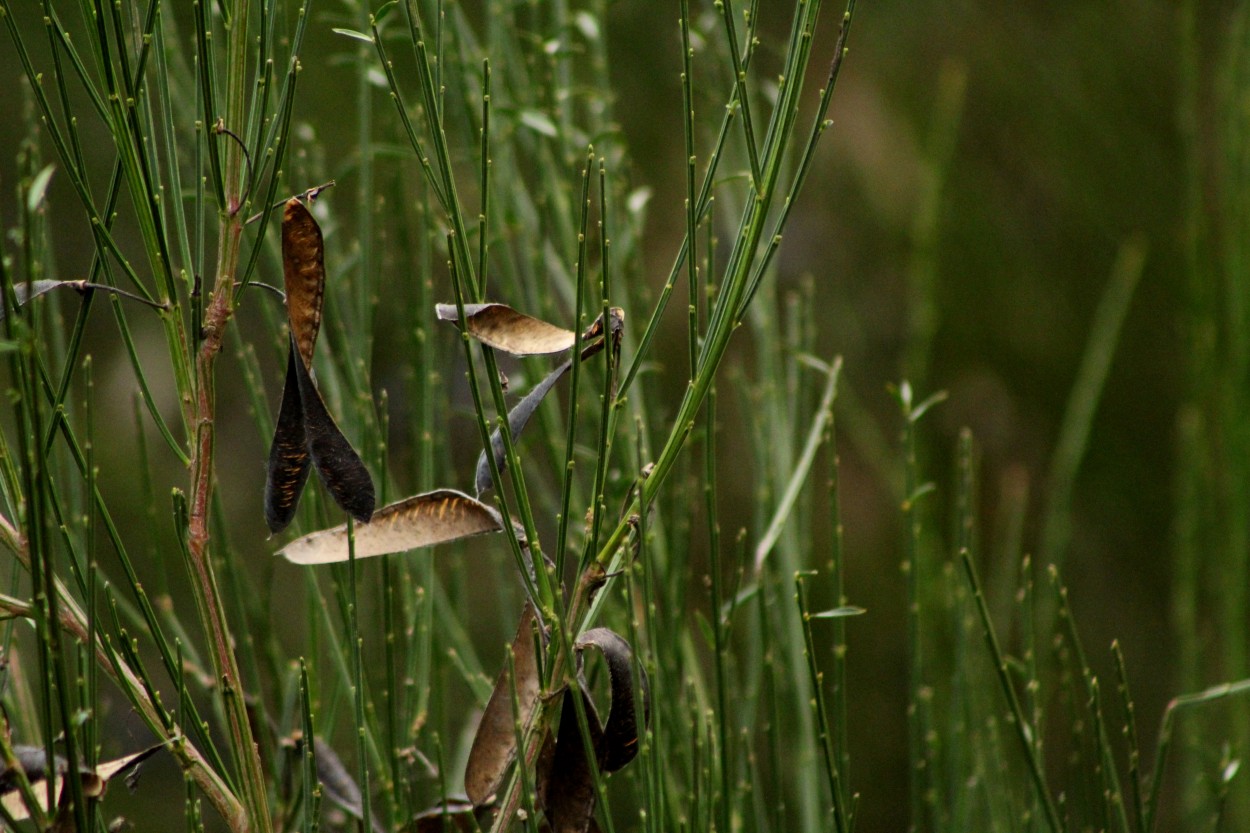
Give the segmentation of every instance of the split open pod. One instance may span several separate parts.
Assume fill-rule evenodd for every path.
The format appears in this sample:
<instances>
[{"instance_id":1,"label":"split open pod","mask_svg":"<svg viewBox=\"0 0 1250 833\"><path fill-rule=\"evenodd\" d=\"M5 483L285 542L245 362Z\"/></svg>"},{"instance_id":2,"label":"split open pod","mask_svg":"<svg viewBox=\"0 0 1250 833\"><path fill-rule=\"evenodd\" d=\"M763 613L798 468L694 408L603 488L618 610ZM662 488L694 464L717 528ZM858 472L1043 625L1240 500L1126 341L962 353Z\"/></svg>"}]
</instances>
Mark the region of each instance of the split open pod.
<instances>
[{"instance_id":1,"label":"split open pod","mask_svg":"<svg viewBox=\"0 0 1250 833\"><path fill-rule=\"evenodd\" d=\"M312 378L312 361L321 322L325 283L324 246L321 230L309 210L294 197L285 204L282 228L282 245L286 299L290 332L286 375L280 409L270 453L265 494L265 517L271 532L281 531L292 521L311 468L315 468L321 481L337 505L358 521L369 521L375 506L374 485L365 466L328 411Z\"/></svg>"}]
</instances>

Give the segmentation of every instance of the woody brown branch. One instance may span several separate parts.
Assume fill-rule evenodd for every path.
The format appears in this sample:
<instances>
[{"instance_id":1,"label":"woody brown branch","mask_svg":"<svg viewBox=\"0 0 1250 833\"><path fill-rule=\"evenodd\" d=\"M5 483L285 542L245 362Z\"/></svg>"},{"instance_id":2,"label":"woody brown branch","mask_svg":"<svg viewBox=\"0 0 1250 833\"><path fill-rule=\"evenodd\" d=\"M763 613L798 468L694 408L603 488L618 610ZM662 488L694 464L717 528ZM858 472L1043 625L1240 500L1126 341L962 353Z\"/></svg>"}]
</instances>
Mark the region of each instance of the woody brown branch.
<instances>
[{"instance_id":1,"label":"woody brown branch","mask_svg":"<svg viewBox=\"0 0 1250 833\"><path fill-rule=\"evenodd\" d=\"M237 267L242 224L238 215L240 208L237 194L229 198L229 210L222 216L217 275L202 323L200 347L196 359L194 437L191 461L191 496L187 535L188 549L202 622L208 636L214 672L220 685L238 765L246 812L231 828L237 831L268 831L272 826L266 810L266 793L258 750L242 702L240 676L229 630L211 562L209 518L214 483L213 472L215 423L214 364L222 346L223 335L232 314L234 278Z\"/></svg>"}]
</instances>

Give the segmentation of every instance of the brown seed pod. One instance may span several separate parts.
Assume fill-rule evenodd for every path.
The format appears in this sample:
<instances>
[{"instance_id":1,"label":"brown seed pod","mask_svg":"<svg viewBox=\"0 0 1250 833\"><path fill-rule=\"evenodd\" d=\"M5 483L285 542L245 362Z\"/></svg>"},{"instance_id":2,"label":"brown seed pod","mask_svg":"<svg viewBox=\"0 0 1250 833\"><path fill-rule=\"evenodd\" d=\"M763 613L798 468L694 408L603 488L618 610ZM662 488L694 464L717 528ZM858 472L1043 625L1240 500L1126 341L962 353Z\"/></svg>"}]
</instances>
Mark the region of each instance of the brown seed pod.
<instances>
[{"instance_id":1,"label":"brown seed pod","mask_svg":"<svg viewBox=\"0 0 1250 833\"><path fill-rule=\"evenodd\" d=\"M509 435L515 440L519 437L542 401L559 380L573 366L570 359L551 372L522 399L508 414ZM493 487L491 472L485 449L479 454L475 475L475 487L479 496ZM491 446L500 475L506 470L507 459L502 436L497 428L491 435Z\"/></svg>"},{"instance_id":2,"label":"brown seed pod","mask_svg":"<svg viewBox=\"0 0 1250 833\"><path fill-rule=\"evenodd\" d=\"M308 452L321 480L338 506L360 523L367 522L373 514L375 503L374 487L367 469L328 411L305 366L300 362L294 362L304 420L304 433Z\"/></svg>"},{"instance_id":3,"label":"brown seed pod","mask_svg":"<svg viewBox=\"0 0 1250 833\"><path fill-rule=\"evenodd\" d=\"M473 805L485 805L497 791L516 754L516 725L527 726L532 719L541 688L536 650L538 640L546 641L532 603L526 602L512 646L512 664L516 677L514 685L507 661L499 673L493 690L478 726L466 765L465 778L465 791ZM513 714L513 694L514 689L521 714Z\"/></svg>"},{"instance_id":4,"label":"brown seed pod","mask_svg":"<svg viewBox=\"0 0 1250 833\"><path fill-rule=\"evenodd\" d=\"M279 532L293 520L311 463L337 505L361 523L370 519L375 505L374 488L368 470L330 415L311 377L313 356L321 322L325 283L323 236L317 222L299 199L291 198L285 205L282 229L282 243L287 310L290 327L290 346L283 395L270 453L265 494L265 517L271 532Z\"/></svg>"},{"instance_id":5,"label":"brown seed pod","mask_svg":"<svg viewBox=\"0 0 1250 833\"><path fill-rule=\"evenodd\" d=\"M363 821L364 816L362 794L356 781L349 772L332 746L316 736L313 740L317 778L323 789L326 797L343 811L358 820ZM385 833L385 829L377 815L371 815L370 820L373 833Z\"/></svg>"},{"instance_id":6,"label":"brown seed pod","mask_svg":"<svg viewBox=\"0 0 1250 833\"><path fill-rule=\"evenodd\" d=\"M45 814L61 804L65 788L65 776L70 770L68 763L58 755L54 760L56 777L52 778L53 788L49 789L45 748L19 745L13 748L14 757L32 788L32 792ZM144 750L109 761L100 763L93 769L80 767L78 773L84 796L94 799L103 795L110 780L120 774L131 773L125 776L128 784L142 762L164 748L164 744L158 744ZM16 774L0 762L0 803L15 821L29 818L29 811L18 788Z\"/></svg>"},{"instance_id":7,"label":"brown seed pod","mask_svg":"<svg viewBox=\"0 0 1250 833\"><path fill-rule=\"evenodd\" d=\"M313 353L321 322L325 283L324 246L321 230L312 215L299 199L292 198L285 204L282 228L282 247L287 308L292 333L306 368L311 368Z\"/></svg>"},{"instance_id":8,"label":"brown seed pod","mask_svg":"<svg viewBox=\"0 0 1250 833\"><path fill-rule=\"evenodd\" d=\"M553 833L587 833L592 821L597 798L594 783L594 776L585 752L585 747L573 697L582 697L591 747L598 750L602 742L602 729L592 700L583 688L567 690L564 695L560 721L549 769L539 792L543 799L545 812Z\"/></svg>"},{"instance_id":9,"label":"brown seed pod","mask_svg":"<svg viewBox=\"0 0 1250 833\"><path fill-rule=\"evenodd\" d=\"M285 528L293 518L310 470L311 461L307 448L304 426L304 414L296 368L297 360L293 344L288 351L288 363L281 403L273 440L271 445L265 494L265 515L269 529L275 533Z\"/></svg>"},{"instance_id":10,"label":"brown seed pod","mask_svg":"<svg viewBox=\"0 0 1250 833\"><path fill-rule=\"evenodd\" d=\"M607 664L609 673L611 704L607 721L603 728L602 745L598 748L600 769L607 773L615 772L630 762L638 754L639 732L635 705L632 651L624 638L607 628L594 628L583 633L575 645L580 652L592 646L601 652ZM645 671L639 668L639 677L644 725L649 723L650 701L649 684Z\"/></svg>"},{"instance_id":11,"label":"brown seed pod","mask_svg":"<svg viewBox=\"0 0 1250 833\"><path fill-rule=\"evenodd\" d=\"M519 437L538 407L558 381L572 368L571 358L549 373L521 400L508 413L509 432L514 440ZM610 338L605 339L602 315L596 319L583 335L582 360L586 360L603 350L605 344L611 344L614 353L618 351L623 330L624 312L619 308L612 308L608 330ZM494 486L487 456L484 449L478 456L475 474L475 488L479 496ZM491 448L498 469L501 474L506 470L507 463L503 439L497 428L491 435Z\"/></svg>"},{"instance_id":12,"label":"brown seed pod","mask_svg":"<svg viewBox=\"0 0 1250 833\"><path fill-rule=\"evenodd\" d=\"M488 346L518 356L549 354L557 353L570 349L575 341L575 333L520 312L504 304L496 303L464 304L466 332ZM455 304L437 304L435 313L439 319L454 322L460 320Z\"/></svg>"},{"instance_id":13,"label":"brown seed pod","mask_svg":"<svg viewBox=\"0 0 1250 833\"><path fill-rule=\"evenodd\" d=\"M501 517L496 510L463 493L444 489L413 496L378 510L369 523L362 523L354 528L356 558L364 558L442 544L481 534L497 532L503 529ZM320 564L346 561L349 557L346 524L306 535L288 544L276 553L297 564Z\"/></svg>"}]
</instances>

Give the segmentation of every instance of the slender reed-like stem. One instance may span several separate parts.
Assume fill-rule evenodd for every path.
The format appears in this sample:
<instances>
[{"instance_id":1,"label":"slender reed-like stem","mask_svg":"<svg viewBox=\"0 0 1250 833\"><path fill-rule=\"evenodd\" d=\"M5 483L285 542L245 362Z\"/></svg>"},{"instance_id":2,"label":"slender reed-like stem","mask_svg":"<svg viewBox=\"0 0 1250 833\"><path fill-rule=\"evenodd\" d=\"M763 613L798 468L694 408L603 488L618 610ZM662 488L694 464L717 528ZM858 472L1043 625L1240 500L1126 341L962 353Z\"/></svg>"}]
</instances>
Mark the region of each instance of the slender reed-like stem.
<instances>
[{"instance_id":1,"label":"slender reed-like stem","mask_svg":"<svg viewBox=\"0 0 1250 833\"><path fill-rule=\"evenodd\" d=\"M1043 808L1046 821L1052 833L1060 833L1065 829L1047 783L1043 761L1033 737L1035 730L1020 704L1006 659L999 642L970 552L965 549L960 555L978 613L987 647L1006 701L1014 732L1018 740L1032 779L1037 799Z\"/></svg>"},{"instance_id":2,"label":"slender reed-like stem","mask_svg":"<svg viewBox=\"0 0 1250 833\"><path fill-rule=\"evenodd\" d=\"M845 617L836 617L833 623L832 656L832 701L833 717L831 729L831 739L836 752L836 766L843 792L840 801L846 812L848 829L853 829L854 817L850 783L850 747L848 733L849 692L847 678L847 651ZM845 560L839 486L840 457L837 449L836 412L830 408L824 431L824 444L828 450L829 468L828 495L829 509L832 527L829 570L833 599L839 608L847 604L845 585ZM840 369L843 357L835 356L834 367Z\"/></svg>"},{"instance_id":3,"label":"slender reed-like stem","mask_svg":"<svg viewBox=\"0 0 1250 833\"><path fill-rule=\"evenodd\" d=\"M689 363L689 375L692 380L697 372L697 354L699 338L699 293L697 239L696 232L697 224L695 186L694 114L692 84L692 61L693 51L690 40L689 0L680 0L680 21L682 40L682 87L683 105L682 118L685 147L686 194L685 208L686 228L688 307L687 339ZM734 53L736 62L736 44L731 42L730 51Z\"/></svg>"},{"instance_id":4,"label":"slender reed-like stem","mask_svg":"<svg viewBox=\"0 0 1250 833\"><path fill-rule=\"evenodd\" d=\"M812 706L816 716L827 781L831 796L834 827L838 833L847 833L849 826L844 798L845 792L838 767L833 733L830 725L824 689L824 676L817 666L815 645L812 634L811 623L812 616L808 604L804 579L810 574L799 573L795 576L796 600L802 625L809 678L812 694Z\"/></svg>"},{"instance_id":5,"label":"slender reed-like stem","mask_svg":"<svg viewBox=\"0 0 1250 833\"><path fill-rule=\"evenodd\" d=\"M196 597L208 639L209 653L225 705L249 826L254 833L267 833L272 827L261 760L247 713L244 690L211 558L208 523L214 483L213 471L216 410L214 386L215 360L221 349L223 336L233 311L234 284L239 262L239 244L243 221L243 148L236 142L227 143L222 198L218 213L218 252L213 289L204 313L202 336L195 362L194 407L190 497L187 542ZM241 2L233 5L227 57L226 125L243 125L247 98L246 71L251 46L248 33L250 6Z\"/></svg>"},{"instance_id":6,"label":"slender reed-like stem","mask_svg":"<svg viewBox=\"0 0 1250 833\"><path fill-rule=\"evenodd\" d=\"M907 718L909 759L910 765L908 784L910 808L909 831L929 830L925 798L932 778L931 765L925 744L925 711L922 704L925 668L921 626L921 567L919 563L921 531L921 524L917 501L933 488L931 483L920 483L915 426L924 409L913 405L910 385L904 382L897 391L904 421L903 436L904 465L903 470L904 498L902 506L904 559L901 568L907 582L908 684Z\"/></svg>"},{"instance_id":7,"label":"slender reed-like stem","mask_svg":"<svg viewBox=\"0 0 1250 833\"><path fill-rule=\"evenodd\" d=\"M1149 783L1149 791L1145 806L1144 829L1153 833L1157 819L1159 799L1173 736L1175 720L1182 711L1187 711L1232 697L1242 697L1250 695L1250 678L1212 686L1200 692L1178 696L1169 702L1164 712L1157 738L1154 764Z\"/></svg>"},{"instance_id":8,"label":"slender reed-like stem","mask_svg":"<svg viewBox=\"0 0 1250 833\"><path fill-rule=\"evenodd\" d=\"M587 260L589 245L587 238L589 225L591 169L595 158L593 148L589 148L581 173L580 223L577 241L574 316L574 336L571 352L573 359L570 375L570 390L561 486L561 497L555 549L556 575L558 581L562 580L567 547L574 476L579 404L579 384L581 377L582 361L575 359L581 354L587 292L588 271ZM610 341L609 322L606 318L603 323L605 341ZM610 344L605 342L605 352L612 350Z\"/></svg>"},{"instance_id":9,"label":"slender reed-like stem","mask_svg":"<svg viewBox=\"0 0 1250 833\"><path fill-rule=\"evenodd\" d=\"M301 758L301 781L303 793L303 833L315 833L319 828L320 819L319 813L322 788L317 775L315 741L309 678L305 660L301 657L299 665L299 704L303 745L303 754Z\"/></svg>"},{"instance_id":10,"label":"slender reed-like stem","mask_svg":"<svg viewBox=\"0 0 1250 833\"><path fill-rule=\"evenodd\" d=\"M348 545L349 555L347 564L348 584L348 634L352 664L352 691L357 740L358 775L361 797L361 821L364 828L369 830L371 823L371 798L368 762L368 728L365 712L366 697L364 684L363 653L363 638L360 634L358 611L359 599L357 587L357 563L355 541L355 521L349 516L348 521Z\"/></svg>"}]
</instances>

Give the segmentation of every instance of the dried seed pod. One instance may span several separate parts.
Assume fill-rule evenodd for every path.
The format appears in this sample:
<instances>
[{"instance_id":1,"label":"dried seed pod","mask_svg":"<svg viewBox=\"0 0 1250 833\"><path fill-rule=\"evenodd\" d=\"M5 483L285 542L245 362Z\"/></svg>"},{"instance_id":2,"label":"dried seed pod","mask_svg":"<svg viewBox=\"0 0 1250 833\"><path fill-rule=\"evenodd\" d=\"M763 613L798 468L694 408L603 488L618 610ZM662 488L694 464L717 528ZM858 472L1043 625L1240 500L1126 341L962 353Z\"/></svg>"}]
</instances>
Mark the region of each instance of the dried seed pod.
<instances>
[{"instance_id":1,"label":"dried seed pod","mask_svg":"<svg viewBox=\"0 0 1250 833\"><path fill-rule=\"evenodd\" d=\"M63 286L80 284L82 282L69 282L45 279L28 282L20 281L13 284L14 293L18 307L22 306L32 299ZM5 313L3 305L0 305L0 319L2 321Z\"/></svg>"},{"instance_id":2,"label":"dried seed pod","mask_svg":"<svg viewBox=\"0 0 1250 833\"><path fill-rule=\"evenodd\" d=\"M277 423L271 445L265 494L265 517L270 531L276 533L287 527L293 518L310 470L311 461L307 448L304 424L304 414L296 368L297 360L293 342L288 352L287 371Z\"/></svg>"},{"instance_id":3,"label":"dried seed pod","mask_svg":"<svg viewBox=\"0 0 1250 833\"><path fill-rule=\"evenodd\" d=\"M472 336L488 346L518 356L549 354L562 352L571 348L575 340L575 333L520 312L504 304L496 303L464 304L465 329ZM435 313L440 320L458 322L460 318L455 304L437 304Z\"/></svg>"},{"instance_id":4,"label":"dried seed pod","mask_svg":"<svg viewBox=\"0 0 1250 833\"><path fill-rule=\"evenodd\" d=\"M476 535L497 532L503 529L501 516L498 511L465 494L452 490L438 490L407 498L376 511L370 522L357 525L354 530L356 558L362 558L399 552L447 543ZM346 561L349 557L346 524L309 534L293 541L277 552L293 562L300 564L320 564Z\"/></svg>"},{"instance_id":5,"label":"dried seed pod","mask_svg":"<svg viewBox=\"0 0 1250 833\"><path fill-rule=\"evenodd\" d=\"M516 678L514 683L506 662L501 669L475 735L466 766L465 777L465 792L474 805L484 805L496 793L508 768L516 756L516 726L527 726L532 719L541 688L536 650L538 640L546 641L533 606L527 601L511 649ZM513 714L513 691L521 713Z\"/></svg>"},{"instance_id":6,"label":"dried seed pod","mask_svg":"<svg viewBox=\"0 0 1250 833\"><path fill-rule=\"evenodd\" d=\"M362 461L331 416L303 363L296 361L294 365L304 417L304 430L307 450L322 482L330 493L337 505L361 523L367 522L373 514L375 503L374 487L370 476Z\"/></svg>"},{"instance_id":7,"label":"dried seed pod","mask_svg":"<svg viewBox=\"0 0 1250 833\"><path fill-rule=\"evenodd\" d=\"M12 748L17 765L23 771L42 810L46 813L60 804L65 785L64 777L70 770L68 763L58 755L54 757L55 776L50 790L46 754L44 747L20 746ZM138 752L99 764L93 769L80 767L78 773L85 797L98 798L103 795L110 780L119 774L133 771L145 760L164 748L164 744L158 744ZM8 767L0 763L0 803L13 819L19 821L29 817L29 810L18 787L16 774Z\"/></svg>"},{"instance_id":8,"label":"dried seed pod","mask_svg":"<svg viewBox=\"0 0 1250 833\"><path fill-rule=\"evenodd\" d=\"M508 415L509 432L514 440L519 437L542 401L555 385L573 367L570 359L549 373L519 402L511 410ZM619 308L612 308L608 330L610 338L605 338L602 315L584 332L581 356L583 361L595 355L610 343L614 352L618 351L623 329L624 312ZM479 496L494 486L486 451L482 450L478 457L475 473L475 488ZM498 469L501 474L506 470L506 456L501 432L497 429L491 433L491 449Z\"/></svg>"},{"instance_id":9,"label":"dried seed pod","mask_svg":"<svg viewBox=\"0 0 1250 833\"><path fill-rule=\"evenodd\" d=\"M602 729L592 700L582 687L576 691L569 689L564 695L560 722L549 771L540 792L544 799L544 809L553 833L587 833L592 820L597 797L595 791L593 773L585 753L585 747L573 697L578 696L582 698L592 748L597 750L602 742Z\"/></svg>"},{"instance_id":10,"label":"dried seed pod","mask_svg":"<svg viewBox=\"0 0 1250 833\"><path fill-rule=\"evenodd\" d=\"M605 658L609 672L611 704L607 721L603 729L602 747L598 749L601 771L608 773L615 772L631 761L638 752L639 734L635 703L632 652L626 640L608 628L595 628L584 632L575 645L580 652L589 647L597 648ZM650 701L649 684L644 670L639 667L644 726L649 723Z\"/></svg>"},{"instance_id":11,"label":"dried seed pod","mask_svg":"<svg viewBox=\"0 0 1250 833\"><path fill-rule=\"evenodd\" d=\"M24 306L28 301L59 288L69 288L84 296L97 290L145 304L158 309L168 309L170 306L112 286L89 282L85 280L51 280L45 279L28 282L17 282L13 284L14 295L18 307ZM6 313L4 305L0 303L0 320L3 320Z\"/></svg>"},{"instance_id":12,"label":"dried seed pod","mask_svg":"<svg viewBox=\"0 0 1250 833\"><path fill-rule=\"evenodd\" d=\"M519 437L542 401L563 375L573 366L570 359L549 374L524 397L508 414L509 435L515 440ZM475 480L476 490L479 496L494 486L485 449L479 455L476 467ZM491 435L491 447L498 469L501 474L506 470L507 460L502 435L497 428Z\"/></svg>"},{"instance_id":13,"label":"dried seed pod","mask_svg":"<svg viewBox=\"0 0 1250 833\"><path fill-rule=\"evenodd\" d=\"M314 349L321 322L325 283L324 244L320 228L311 214L298 198L292 198L285 204L282 228L282 247L287 310L292 333L305 367L311 368Z\"/></svg>"},{"instance_id":14,"label":"dried seed pod","mask_svg":"<svg viewBox=\"0 0 1250 833\"><path fill-rule=\"evenodd\" d=\"M596 799L594 772L586 755L587 739L594 754L599 773L605 775L620 769L636 756L638 748L638 727L635 710L632 652L625 639L605 628L595 628L585 632L574 645L578 653L579 684L576 691L565 691L559 727L553 745L548 738L541 752L536 769L536 784L540 804L554 833L584 833L595 828L593 816ZM607 724L601 724L598 713L580 672L584 650L592 647L600 651L607 661L611 690L611 704ZM640 677L644 722L649 722L649 688L644 674ZM575 696L581 696L589 734L584 739L577 717Z\"/></svg>"},{"instance_id":15,"label":"dried seed pod","mask_svg":"<svg viewBox=\"0 0 1250 833\"><path fill-rule=\"evenodd\" d=\"M287 310L290 327L290 344L283 396L270 453L265 494L265 518L272 533L284 529L294 517L311 462L336 504L361 523L370 519L375 505L374 488L368 470L330 415L311 377L313 356L321 322L325 283L324 246L321 230L309 211L296 197L285 204L282 231L282 243Z\"/></svg>"},{"instance_id":16,"label":"dried seed pod","mask_svg":"<svg viewBox=\"0 0 1250 833\"><path fill-rule=\"evenodd\" d=\"M363 821L364 816L362 794L357 782L344 765L334 749L320 738L313 738L317 777L325 792L326 797L337 806L355 819ZM385 833L385 828L377 816L372 814L370 821L373 833Z\"/></svg>"}]
</instances>

